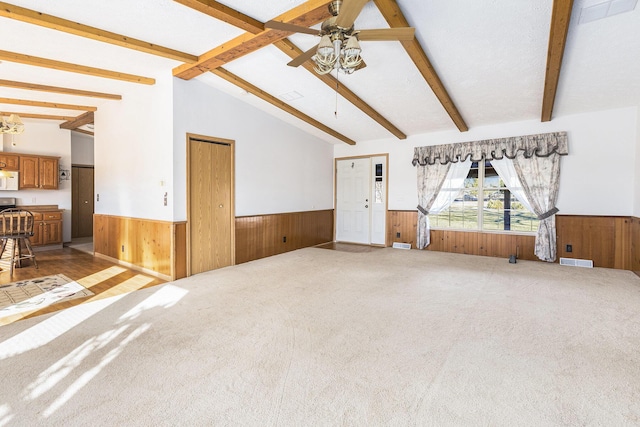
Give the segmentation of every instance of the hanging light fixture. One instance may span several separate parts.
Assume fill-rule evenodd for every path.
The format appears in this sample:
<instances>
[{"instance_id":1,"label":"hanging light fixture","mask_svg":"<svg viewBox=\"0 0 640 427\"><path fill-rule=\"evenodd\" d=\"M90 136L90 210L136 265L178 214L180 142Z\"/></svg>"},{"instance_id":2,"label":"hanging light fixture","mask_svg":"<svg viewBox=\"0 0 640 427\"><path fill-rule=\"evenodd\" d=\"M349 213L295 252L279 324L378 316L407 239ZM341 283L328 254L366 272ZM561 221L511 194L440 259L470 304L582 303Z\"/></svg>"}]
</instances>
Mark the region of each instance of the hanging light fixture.
<instances>
[{"instance_id":1,"label":"hanging light fixture","mask_svg":"<svg viewBox=\"0 0 640 427\"><path fill-rule=\"evenodd\" d=\"M12 114L7 118L3 117L0 126L0 133L13 134L21 134L24 130L24 125L20 118L17 114Z\"/></svg>"},{"instance_id":2,"label":"hanging light fixture","mask_svg":"<svg viewBox=\"0 0 640 427\"><path fill-rule=\"evenodd\" d=\"M315 64L314 70L320 75L327 74L335 69L346 74L352 74L362 62L362 58L360 57L361 49L357 39L356 35L349 35L342 31L335 31L331 34L323 35L317 49L316 54L312 58Z\"/></svg>"},{"instance_id":3,"label":"hanging light fixture","mask_svg":"<svg viewBox=\"0 0 640 427\"><path fill-rule=\"evenodd\" d=\"M357 37L354 35L347 39L346 45L344 48L340 57L341 64L340 65L342 70L350 75L362 62L362 58L360 57L361 49Z\"/></svg>"}]
</instances>

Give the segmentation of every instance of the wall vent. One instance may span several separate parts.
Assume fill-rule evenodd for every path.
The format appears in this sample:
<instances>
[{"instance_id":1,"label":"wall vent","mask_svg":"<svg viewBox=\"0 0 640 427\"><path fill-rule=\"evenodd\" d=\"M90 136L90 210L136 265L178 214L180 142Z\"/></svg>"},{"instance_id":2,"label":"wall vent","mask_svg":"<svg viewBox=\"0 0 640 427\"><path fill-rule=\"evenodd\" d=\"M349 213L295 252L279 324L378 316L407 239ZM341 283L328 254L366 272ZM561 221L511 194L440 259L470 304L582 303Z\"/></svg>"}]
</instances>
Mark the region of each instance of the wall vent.
<instances>
[{"instance_id":1,"label":"wall vent","mask_svg":"<svg viewBox=\"0 0 640 427\"><path fill-rule=\"evenodd\" d=\"M407 243L395 242L393 244L393 248L400 249L411 249L411 244Z\"/></svg>"},{"instance_id":2,"label":"wall vent","mask_svg":"<svg viewBox=\"0 0 640 427\"><path fill-rule=\"evenodd\" d=\"M560 261L560 265L573 266L580 267L593 268L593 261L591 260L578 259L568 258L562 258L561 256Z\"/></svg>"}]
</instances>

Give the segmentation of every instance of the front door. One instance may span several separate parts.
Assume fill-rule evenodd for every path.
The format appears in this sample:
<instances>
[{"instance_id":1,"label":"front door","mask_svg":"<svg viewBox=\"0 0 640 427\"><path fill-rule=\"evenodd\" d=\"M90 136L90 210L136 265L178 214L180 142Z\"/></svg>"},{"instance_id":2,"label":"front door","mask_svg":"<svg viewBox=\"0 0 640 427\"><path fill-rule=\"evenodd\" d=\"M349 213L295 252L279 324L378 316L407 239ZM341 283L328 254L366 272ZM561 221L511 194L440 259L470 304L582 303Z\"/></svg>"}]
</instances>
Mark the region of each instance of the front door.
<instances>
[{"instance_id":1,"label":"front door","mask_svg":"<svg viewBox=\"0 0 640 427\"><path fill-rule=\"evenodd\" d=\"M336 198L336 241L365 244L370 244L370 192L371 162L370 158L338 160L336 167L336 181L337 185Z\"/></svg>"},{"instance_id":2,"label":"front door","mask_svg":"<svg viewBox=\"0 0 640 427\"><path fill-rule=\"evenodd\" d=\"M188 192L189 264L189 275L227 266L234 264L234 246L233 167L233 141L221 140L203 140L199 138L190 137L188 151Z\"/></svg>"}]
</instances>

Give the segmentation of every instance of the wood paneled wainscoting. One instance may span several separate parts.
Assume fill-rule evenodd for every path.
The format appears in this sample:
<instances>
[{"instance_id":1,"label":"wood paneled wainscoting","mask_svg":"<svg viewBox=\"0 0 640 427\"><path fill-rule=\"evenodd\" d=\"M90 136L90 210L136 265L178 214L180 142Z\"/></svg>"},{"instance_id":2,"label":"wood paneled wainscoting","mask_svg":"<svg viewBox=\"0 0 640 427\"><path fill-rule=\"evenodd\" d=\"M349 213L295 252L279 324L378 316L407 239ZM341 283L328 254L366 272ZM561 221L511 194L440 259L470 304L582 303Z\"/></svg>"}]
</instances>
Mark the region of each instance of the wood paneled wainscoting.
<instances>
[{"instance_id":1,"label":"wood paneled wainscoting","mask_svg":"<svg viewBox=\"0 0 640 427\"><path fill-rule=\"evenodd\" d=\"M595 266L640 271L640 219L632 217L598 216L556 215L558 256L593 260ZM530 235L516 235L504 233L495 233L466 231L432 230L429 250L508 258L512 254L517 254L520 259L537 260L533 252L535 237ZM417 217L417 211L388 211L388 242L410 243L415 248ZM572 245L572 252L566 252L566 244Z\"/></svg>"},{"instance_id":2,"label":"wood paneled wainscoting","mask_svg":"<svg viewBox=\"0 0 640 427\"><path fill-rule=\"evenodd\" d=\"M513 254L517 254L519 259L526 259L533 260L537 259L533 253L535 237L530 235L518 235L502 233L491 233L468 231L440 230L431 230L431 243L427 248L427 250L507 258ZM410 243L413 250L416 248L417 211L388 211L388 241Z\"/></svg>"},{"instance_id":3,"label":"wood paneled wainscoting","mask_svg":"<svg viewBox=\"0 0 640 427\"><path fill-rule=\"evenodd\" d=\"M631 225L632 217L609 216L557 215L556 224L558 237L557 241L558 257L576 258L593 260L594 266L621 269L631 270ZM566 245L572 245L572 252L566 252Z\"/></svg>"},{"instance_id":4,"label":"wood paneled wainscoting","mask_svg":"<svg viewBox=\"0 0 640 427\"><path fill-rule=\"evenodd\" d=\"M333 241L333 210L315 211L236 217L235 223L236 239L236 260L237 264L323 243Z\"/></svg>"},{"instance_id":5,"label":"wood paneled wainscoting","mask_svg":"<svg viewBox=\"0 0 640 427\"><path fill-rule=\"evenodd\" d=\"M179 278L186 277L186 222L172 222L146 219L94 214L94 249L97 256L115 261L127 266L167 280L174 280Z\"/></svg>"},{"instance_id":6,"label":"wood paneled wainscoting","mask_svg":"<svg viewBox=\"0 0 640 427\"><path fill-rule=\"evenodd\" d=\"M640 218L634 216L631 220L631 270L635 271L640 277Z\"/></svg>"}]
</instances>

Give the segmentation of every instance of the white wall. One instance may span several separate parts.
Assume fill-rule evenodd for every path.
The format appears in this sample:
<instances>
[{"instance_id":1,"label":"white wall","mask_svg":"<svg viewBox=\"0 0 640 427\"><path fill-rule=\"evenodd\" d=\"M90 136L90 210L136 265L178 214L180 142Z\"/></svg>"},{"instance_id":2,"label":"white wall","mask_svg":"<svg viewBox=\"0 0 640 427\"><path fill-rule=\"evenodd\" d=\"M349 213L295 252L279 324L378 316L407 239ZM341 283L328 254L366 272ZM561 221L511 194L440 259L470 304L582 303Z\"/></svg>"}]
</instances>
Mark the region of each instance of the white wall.
<instances>
[{"instance_id":1,"label":"white wall","mask_svg":"<svg viewBox=\"0 0 640 427\"><path fill-rule=\"evenodd\" d=\"M173 153L173 140L172 75L156 76L156 85L133 85L120 102L104 102L95 114L95 191L99 198L95 205L95 213L171 221L173 217L172 199ZM168 193L169 202L167 207L163 205L164 192Z\"/></svg>"},{"instance_id":2,"label":"white wall","mask_svg":"<svg viewBox=\"0 0 640 427\"><path fill-rule=\"evenodd\" d=\"M89 135L84 134L77 132L71 132L71 160L73 165L83 165L85 166L94 165L94 137Z\"/></svg>"},{"instance_id":3,"label":"white wall","mask_svg":"<svg viewBox=\"0 0 640 427\"><path fill-rule=\"evenodd\" d=\"M412 136L403 141L392 138L364 143L359 143L355 146L335 145L334 157L344 157L368 154L389 153L389 210L414 210L417 204L416 169L411 165L414 147L559 131L567 131L569 140L569 155L562 158L561 169L561 183L557 206L562 214L611 215L631 215L634 211L634 192L638 192L640 177L637 169L640 164L636 148L639 143L637 133L640 120L636 107L554 118L552 122L526 121L474 128L464 133L453 131ZM636 196L635 213L640 211L640 202Z\"/></svg>"},{"instance_id":4,"label":"white wall","mask_svg":"<svg viewBox=\"0 0 640 427\"><path fill-rule=\"evenodd\" d=\"M11 144L12 135L4 135L4 151L25 154L47 155L60 157L59 164L61 169L71 169L71 131L59 129L59 122L41 121L32 121L24 118L25 130L22 134L14 136L16 145ZM55 205L64 210L63 215L63 242L71 242L71 180L60 181L58 190L39 190L35 189L14 191L0 191L0 197L17 197L17 205Z\"/></svg>"},{"instance_id":5,"label":"white wall","mask_svg":"<svg viewBox=\"0 0 640 427\"><path fill-rule=\"evenodd\" d=\"M333 146L232 97L196 80L186 81L175 78L174 83L174 158L175 210L174 217L178 220L186 220L186 133L229 139L235 141L235 215L240 216L328 209L332 209L333 203L332 177L333 161Z\"/></svg>"}]
</instances>

